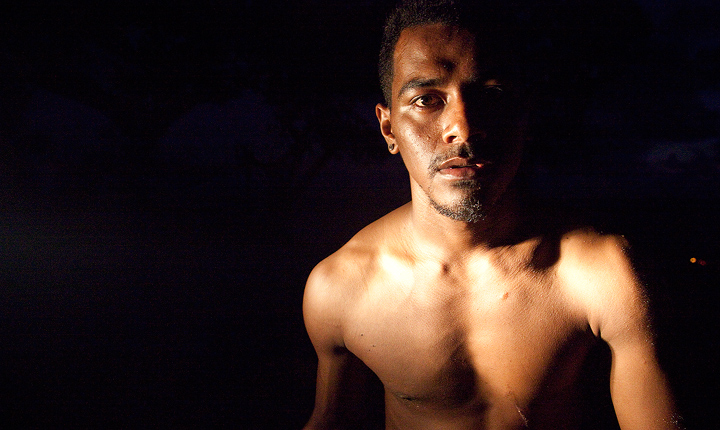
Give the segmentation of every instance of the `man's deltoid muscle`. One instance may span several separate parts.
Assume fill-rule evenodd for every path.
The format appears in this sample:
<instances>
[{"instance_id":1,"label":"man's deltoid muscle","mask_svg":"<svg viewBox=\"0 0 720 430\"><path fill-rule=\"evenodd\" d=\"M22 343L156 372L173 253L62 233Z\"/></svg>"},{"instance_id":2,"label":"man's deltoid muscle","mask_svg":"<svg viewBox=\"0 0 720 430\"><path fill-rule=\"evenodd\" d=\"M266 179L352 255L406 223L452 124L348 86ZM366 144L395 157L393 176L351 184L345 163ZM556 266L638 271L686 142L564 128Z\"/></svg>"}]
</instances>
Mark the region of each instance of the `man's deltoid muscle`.
<instances>
[{"instance_id":1,"label":"man's deltoid muscle","mask_svg":"<svg viewBox=\"0 0 720 430\"><path fill-rule=\"evenodd\" d=\"M318 356L317 387L314 411L305 429L383 428L390 429L577 429L582 421L581 373L599 343L607 345L613 368L606 380L621 429L679 429L668 383L657 361L646 295L626 255L623 238L598 234L588 229L559 229L539 220L539 212L528 209L512 184L522 156L525 116L516 86L502 61L508 59L500 38L492 38L492 16L477 24L449 2L406 2L391 15L385 29L380 68L385 101L375 107L380 130L392 154L400 154L408 171L412 200L364 228L339 250L316 266L308 279L303 304L306 327ZM371 405L385 403L377 415Z\"/></svg>"}]
</instances>

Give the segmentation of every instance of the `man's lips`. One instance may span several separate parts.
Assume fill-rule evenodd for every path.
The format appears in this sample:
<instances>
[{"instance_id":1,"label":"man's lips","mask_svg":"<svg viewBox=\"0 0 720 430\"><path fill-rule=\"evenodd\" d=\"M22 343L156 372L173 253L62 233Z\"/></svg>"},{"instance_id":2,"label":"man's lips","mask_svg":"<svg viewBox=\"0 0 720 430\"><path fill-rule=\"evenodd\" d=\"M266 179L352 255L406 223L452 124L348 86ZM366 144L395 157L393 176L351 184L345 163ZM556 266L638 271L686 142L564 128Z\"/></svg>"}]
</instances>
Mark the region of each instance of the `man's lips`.
<instances>
[{"instance_id":1,"label":"man's lips","mask_svg":"<svg viewBox=\"0 0 720 430\"><path fill-rule=\"evenodd\" d=\"M460 157L453 157L441 163L438 167L438 170L443 170L457 168L481 168L489 163L488 161L476 159L468 159Z\"/></svg>"},{"instance_id":2,"label":"man's lips","mask_svg":"<svg viewBox=\"0 0 720 430\"><path fill-rule=\"evenodd\" d=\"M490 163L483 160L470 160L458 157L454 157L443 162L438 168L438 172L443 175L458 177L470 177L482 170Z\"/></svg>"}]
</instances>

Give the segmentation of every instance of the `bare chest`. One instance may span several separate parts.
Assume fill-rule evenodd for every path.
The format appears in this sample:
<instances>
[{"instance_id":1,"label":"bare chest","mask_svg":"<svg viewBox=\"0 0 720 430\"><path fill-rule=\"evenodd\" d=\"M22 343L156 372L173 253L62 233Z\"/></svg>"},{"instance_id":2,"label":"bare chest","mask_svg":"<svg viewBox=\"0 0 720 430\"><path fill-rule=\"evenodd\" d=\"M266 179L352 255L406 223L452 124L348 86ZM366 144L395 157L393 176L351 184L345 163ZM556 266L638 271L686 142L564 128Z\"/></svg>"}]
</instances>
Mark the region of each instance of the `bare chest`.
<instances>
[{"instance_id":1,"label":"bare chest","mask_svg":"<svg viewBox=\"0 0 720 430\"><path fill-rule=\"evenodd\" d=\"M350 316L345 335L347 347L377 374L385 386L387 394L398 403L436 410L486 410L518 418L540 398L571 384L589 342L585 327L565 301L561 292L549 276L521 272L505 273L490 271L485 276L467 277L440 276L424 278L414 275L412 284L397 284L387 278L382 290L372 290Z\"/></svg>"}]
</instances>

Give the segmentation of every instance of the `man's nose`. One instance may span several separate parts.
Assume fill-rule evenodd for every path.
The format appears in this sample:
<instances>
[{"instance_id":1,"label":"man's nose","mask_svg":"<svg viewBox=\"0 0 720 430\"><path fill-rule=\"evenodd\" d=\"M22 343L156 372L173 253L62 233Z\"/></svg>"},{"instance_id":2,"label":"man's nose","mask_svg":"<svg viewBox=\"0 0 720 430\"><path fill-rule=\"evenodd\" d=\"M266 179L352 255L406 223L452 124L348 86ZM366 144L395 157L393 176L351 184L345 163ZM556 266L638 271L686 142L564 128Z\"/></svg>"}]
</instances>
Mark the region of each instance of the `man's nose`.
<instances>
[{"instance_id":1,"label":"man's nose","mask_svg":"<svg viewBox=\"0 0 720 430\"><path fill-rule=\"evenodd\" d=\"M443 133L443 139L444 143L449 144L467 142L472 137L483 139L487 137L485 132L478 123L477 114L473 114L465 101L461 99L457 99L446 106L444 114L445 118Z\"/></svg>"}]
</instances>

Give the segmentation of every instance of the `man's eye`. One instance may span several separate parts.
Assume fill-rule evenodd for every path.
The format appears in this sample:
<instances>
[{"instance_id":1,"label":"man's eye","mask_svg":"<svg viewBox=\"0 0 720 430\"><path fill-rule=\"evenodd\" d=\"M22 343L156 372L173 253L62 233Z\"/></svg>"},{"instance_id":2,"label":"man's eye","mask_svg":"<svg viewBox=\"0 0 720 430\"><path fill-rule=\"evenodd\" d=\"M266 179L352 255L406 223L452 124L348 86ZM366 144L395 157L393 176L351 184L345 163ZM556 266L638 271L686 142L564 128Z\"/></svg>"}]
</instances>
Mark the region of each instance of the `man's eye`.
<instances>
[{"instance_id":1,"label":"man's eye","mask_svg":"<svg viewBox=\"0 0 720 430\"><path fill-rule=\"evenodd\" d=\"M436 95L431 94L422 95L417 97L413 100L413 104L420 107L433 107L438 105L442 102L441 98Z\"/></svg>"},{"instance_id":2,"label":"man's eye","mask_svg":"<svg viewBox=\"0 0 720 430\"><path fill-rule=\"evenodd\" d=\"M505 95L505 91L503 87L499 85L489 85L482 88L481 94L485 97L491 99L497 99L502 97Z\"/></svg>"},{"instance_id":3,"label":"man's eye","mask_svg":"<svg viewBox=\"0 0 720 430\"><path fill-rule=\"evenodd\" d=\"M488 85L481 88L478 88L473 96L478 106L486 108L499 109L510 108L513 102L513 98L509 89L500 85Z\"/></svg>"}]
</instances>

